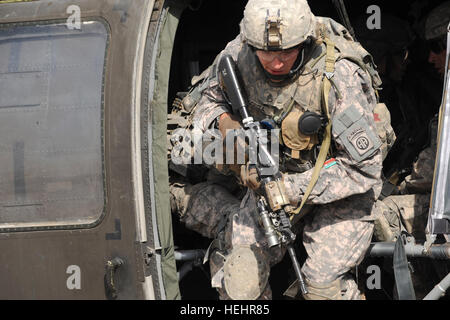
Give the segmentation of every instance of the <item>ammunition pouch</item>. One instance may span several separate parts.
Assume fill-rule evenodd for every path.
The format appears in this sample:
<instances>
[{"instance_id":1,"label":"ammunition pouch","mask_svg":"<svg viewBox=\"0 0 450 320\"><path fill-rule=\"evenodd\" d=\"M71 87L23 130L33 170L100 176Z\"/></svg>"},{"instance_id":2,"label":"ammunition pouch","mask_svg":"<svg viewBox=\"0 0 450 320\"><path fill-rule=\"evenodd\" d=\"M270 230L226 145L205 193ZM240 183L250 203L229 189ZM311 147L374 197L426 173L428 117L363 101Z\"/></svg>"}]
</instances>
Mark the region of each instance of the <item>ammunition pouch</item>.
<instances>
[{"instance_id":1,"label":"ammunition pouch","mask_svg":"<svg viewBox=\"0 0 450 320\"><path fill-rule=\"evenodd\" d=\"M391 118L390 113L387 107L384 103L378 103L375 108L373 114L374 112L374 116L378 137L380 138L381 142L382 159L385 159L389 151L392 147L396 139L395 133L391 125Z\"/></svg>"},{"instance_id":2,"label":"ammunition pouch","mask_svg":"<svg viewBox=\"0 0 450 320\"><path fill-rule=\"evenodd\" d=\"M295 107L286 117L281 124L282 142L287 147L291 150L291 157L295 159L300 159L300 151L307 150L311 150L314 146L318 144L318 140L317 135L306 135L299 131L299 122L304 113Z\"/></svg>"},{"instance_id":3,"label":"ammunition pouch","mask_svg":"<svg viewBox=\"0 0 450 320\"><path fill-rule=\"evenodd\" d=\"M182 104L183 108L186 112L191 113L194 108L200 100L202 96L203 91L209 86L211 79L212 70L214 66L210 66L198 76L193 77L191 84L192 87L182 100Z\"/></svg>"}]
</instances>

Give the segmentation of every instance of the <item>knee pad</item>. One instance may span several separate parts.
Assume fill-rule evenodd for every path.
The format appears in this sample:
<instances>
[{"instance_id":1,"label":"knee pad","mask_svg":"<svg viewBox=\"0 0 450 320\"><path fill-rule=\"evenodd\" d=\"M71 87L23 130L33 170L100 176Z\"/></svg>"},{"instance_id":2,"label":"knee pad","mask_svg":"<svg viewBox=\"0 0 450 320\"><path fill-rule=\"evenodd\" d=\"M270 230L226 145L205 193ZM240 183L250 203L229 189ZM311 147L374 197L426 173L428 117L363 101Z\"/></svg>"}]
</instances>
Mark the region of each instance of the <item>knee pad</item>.
<instances>
[{"instance_id":1,"label":"knee pad","mask_svg":"<svg viewBox=\"0 0 450 320\"><path fill-rule=\"evenodd\" d=\"M270 267L265 256L260 248L251 248L248 246L241 246L232 249L231 253L226 258L224 266L224 284L227 295L234 300L254 300L260 297L266 288L269 276Z\"/></svg>"}]
</instances>

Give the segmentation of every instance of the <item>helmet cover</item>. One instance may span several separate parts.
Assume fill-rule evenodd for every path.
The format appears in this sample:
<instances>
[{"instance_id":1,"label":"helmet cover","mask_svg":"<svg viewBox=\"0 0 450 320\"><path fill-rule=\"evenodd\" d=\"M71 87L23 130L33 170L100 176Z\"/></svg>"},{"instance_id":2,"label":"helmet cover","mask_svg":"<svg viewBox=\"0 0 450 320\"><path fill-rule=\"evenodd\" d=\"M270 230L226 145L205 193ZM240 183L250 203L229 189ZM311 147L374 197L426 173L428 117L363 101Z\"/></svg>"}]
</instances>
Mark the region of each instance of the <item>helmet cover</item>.
<instances>
[{"instance_id":1,"label":"helmet cover","mask_svg":"<svg viewBox=\"0 0 450 320\"><path fill-rule=\"evenodd\" d=\"M242 35L249 45L262 50L285 50L297 46L306 40L310 36L314 37L315 23L314 17L306 0L249 0L244 11L244 17L240 25Z\"/></svg>"}]
</instances>

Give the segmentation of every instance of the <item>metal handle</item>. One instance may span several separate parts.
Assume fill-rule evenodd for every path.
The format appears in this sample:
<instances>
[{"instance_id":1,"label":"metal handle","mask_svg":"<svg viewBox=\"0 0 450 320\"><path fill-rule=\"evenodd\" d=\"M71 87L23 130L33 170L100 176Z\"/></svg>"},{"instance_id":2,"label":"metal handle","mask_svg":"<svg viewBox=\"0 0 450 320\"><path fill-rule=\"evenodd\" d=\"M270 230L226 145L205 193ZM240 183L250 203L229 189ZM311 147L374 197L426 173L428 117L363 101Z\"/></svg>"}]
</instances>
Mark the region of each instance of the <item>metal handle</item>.
<instances>
[{"instance_id":1,"label":"metal handle","mask_svg":"<svg viewBox=\"0 0 450 320\"><path fill-rule=\"evenodd\" d=\"M117 299L117 295L118 291L116 284L115 277L117 269L123 265L124 261L120 258L116 257L116 258L106 262L106 273L104 278L105 290L106 295L108 299L112 299L113 300Z\"/></svg>"}]
</instances>

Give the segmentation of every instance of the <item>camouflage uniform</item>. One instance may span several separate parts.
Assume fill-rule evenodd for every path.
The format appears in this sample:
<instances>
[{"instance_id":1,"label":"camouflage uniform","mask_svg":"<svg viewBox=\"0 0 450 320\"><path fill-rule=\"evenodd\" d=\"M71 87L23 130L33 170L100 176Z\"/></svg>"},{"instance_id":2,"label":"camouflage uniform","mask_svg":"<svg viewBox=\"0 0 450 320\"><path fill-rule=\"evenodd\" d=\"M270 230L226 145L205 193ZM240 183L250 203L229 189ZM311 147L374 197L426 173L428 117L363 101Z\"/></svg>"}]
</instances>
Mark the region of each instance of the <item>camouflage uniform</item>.
<instances>
[{"instance_id":1,"label":"camouflage uniform","mask_svg":"<svg viewBox=\"0 0 450 320\"><path fill-rule=\"evenodd\" d=\"M416 240L425 240L425 233L432 186L434 169L437 146L437 129L438 123L436 115L430 123L430 129L431 141L430 146L423 150L419 155L418 159L414 162L411 174L405 178L398 188L399 195L392 195L382 200L377 202L376 210L383 214L378 214L378 218L375 224L375 236L378 241L395 241L398 236L404 231L414 236Z\"/></svg>"},{"instance_id":2,"label":"camouflage uniform","mask_svg":"<svg viewBox=\"0 0 450 320\"><path fill-rule=\"evenodd\" d=\"M331 165L324 167L306 204L314 205L313 213L307 217L302 240L309 256L301 269L311 293L309 299L359 299L359 293L356 283L347 273L360 263L371 241L373 225L372 207L381 190L381 167L382 157L373 114L377 101L370 77L357 65L345 59L338 59L335 65L334 83L337 89L331 91L329 98L332 125L333 157ZM222 183L217 184L213 178L201 184L183 188L171 187L171 193L186 226L210 238L219 238L223 245L210 256L212 285L218 289L222 299L267 299L272 296L267 282L270 268L282 259L284 252L277 247L269 249L262 229L259 224L256 206L256 193L249 189L241 201L233 196ZM237 63L242 76L249 99L249 113L257 120L276 116L294 99L294 110L306 110L321 113L321 88L325 59L313 60L326 50L325 45L319 43L311 53L310 59L296 80L277 86L268 81L249 46L239 36L229 44L221 54L230 54ZM299 203L310 180L318 145L306 150L290 150L283 146L280 166L291 203ZM230 111L212 70L210 74L209 83L192 115L193 125L203 131L213 127L221 114ZM229 262L230 256L244 248L251 250L255 258L255 265L246 265L238 259ZM331 32L342 27L329 18L315 17ZM247 268L258 273L256 280L249 279ZM355 140L361 136L367 144L360 146ZM240 269L232 268L234 262L241 263Z\"/></svg>"},{"instance_id":3,"label":"camouflage uniform","mask_svg":"<svg viewBox=\"0 0 450 320\"><path fill-rule=\"evenodd\" d=\"M407 176L398 188L399 195L392 195L382 200L378 200L374 208L378 213L375 223L374 236L375 240L384 242L395 241L403 232L413 236L415 241L423 243L426 239L425 233L428 217L437 145L437 116L431 120L431 144L419 154L418 159L414 162L411 174ZM413 285L415 290L416 298L420 300L431 290L434 281L429 280L434 277L436 271L431 263L424 263L419 260L414 260L410 262L414 271L411 275Z\"/></svg>"}]
</instances>

